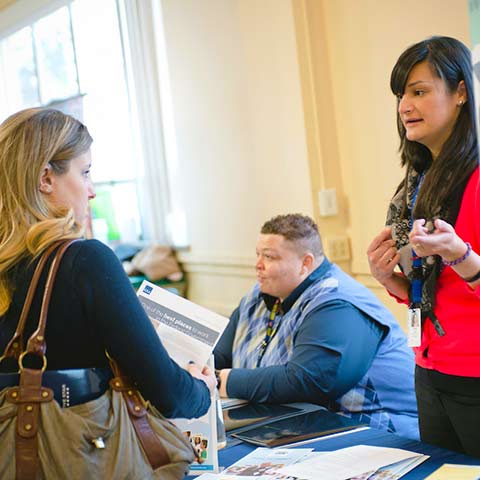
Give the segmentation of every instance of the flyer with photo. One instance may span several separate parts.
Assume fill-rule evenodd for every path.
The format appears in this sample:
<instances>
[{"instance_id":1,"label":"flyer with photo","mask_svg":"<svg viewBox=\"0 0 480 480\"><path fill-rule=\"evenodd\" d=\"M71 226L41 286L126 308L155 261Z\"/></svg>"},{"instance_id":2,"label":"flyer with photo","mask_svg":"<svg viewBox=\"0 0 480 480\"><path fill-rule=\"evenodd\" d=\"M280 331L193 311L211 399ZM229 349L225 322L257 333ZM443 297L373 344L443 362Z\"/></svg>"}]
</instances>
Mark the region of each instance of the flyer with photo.
<instances>
[{"instance_id":1,"label":"flyer with photo","mask_svg":"<svg viewBox=\"0 0 480 480\"><path fill-rule=\"evenodd\" d=\"M173 423L186 435L196 452L198 458L190 466L190 470L189 475L197 475L205 473L215 473L219 472L217 444L216 413L214 400L212 397L212 403L206 415L195 419L172 419Z\"/></svg>"},{"instance_id":2,"label":"flyer with photo","mask_svg":"<svg viewBox=\"0 0 480 480\"><path fill-rule=\"evenodd\" d=\"M201 366L208 365L213 372L214 368L212 351L228 323L229 319L211 311L152 283L144 280L137 292L140 301L169 355L182 367L186 367L190 360ZM173 423L187 436L197 454L198 459L190 467L190 475L218 472L217 430L216 425L216 400L212 397L211 405L207 413L202 417L195 419L172 419Z\"/></svg>"},{"instance_id":3,"label":"flyer with photo","mask_svg":"<svg viewBox=\"0 0 480 480\"><path fill-rule=\"evenodd\" d=\"M294 464L312 452L313 448L293 449L280 449L282 448L273 449L260 447L236 462L221 473L221 478L227 480L289 480L295 478L279 472L279 469Z\"/></svg>"}]
</instances>

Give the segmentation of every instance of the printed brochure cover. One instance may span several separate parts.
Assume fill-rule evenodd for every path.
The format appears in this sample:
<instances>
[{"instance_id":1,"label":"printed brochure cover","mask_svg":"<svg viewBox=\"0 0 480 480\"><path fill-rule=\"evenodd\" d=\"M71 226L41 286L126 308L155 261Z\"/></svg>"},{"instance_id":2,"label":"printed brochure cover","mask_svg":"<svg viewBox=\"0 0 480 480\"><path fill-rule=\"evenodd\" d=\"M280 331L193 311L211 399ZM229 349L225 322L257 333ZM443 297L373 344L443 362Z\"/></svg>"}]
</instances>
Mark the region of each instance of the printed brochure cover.
<instances>
[{"instance_id":1,"label":"printed brochure cover","mask_svg":"<svg viewBox=\"0 0 480 480\"><path fill-rule=\"evenodd\" d=\"M211 406L205 415L199 418L193 419L172 419L173 423L186 435L197 455L197 460L190 465L190 475L199 475L205 473L219 473L216 413L217 404L213 395L211 398ZM213 372L214 366L213 355L207 364Z\"/></svg>"},{"instance_id":2,"label":"printed brochure cover","mask_svg":"<svg viewBox=\"0 0 480 480\"><path fill-rule=\"evenodd\" d=\"M190 360L195 361L199 366L208 365L213 372L214 367L212 351L228 323L228 318L224 317L168 291L145 280L138 289L137 294L146 312L169 355L181 366L185 368ZM203 417L196 419L173 419L174 424L187 436L198 455L199 459L190 466L190 475L208 472L214 473L218 471L217 433L216 424L216 402L212 396L211 407Z\"/></svg>"},{"instance_id":3,"label":"printed brochure cover","mask_svg":"<svg viewBox=\"0 0 480 480\"><path fill-rule=\"evenodd\" d=\"M209 310L171 292L145 280L138 289L137 294L141 303L168 353L180 366L185 367L191 359L200 365L206 365L211 354L216 344L228 323L229 319Z\"/></svg>"}]
</instances>

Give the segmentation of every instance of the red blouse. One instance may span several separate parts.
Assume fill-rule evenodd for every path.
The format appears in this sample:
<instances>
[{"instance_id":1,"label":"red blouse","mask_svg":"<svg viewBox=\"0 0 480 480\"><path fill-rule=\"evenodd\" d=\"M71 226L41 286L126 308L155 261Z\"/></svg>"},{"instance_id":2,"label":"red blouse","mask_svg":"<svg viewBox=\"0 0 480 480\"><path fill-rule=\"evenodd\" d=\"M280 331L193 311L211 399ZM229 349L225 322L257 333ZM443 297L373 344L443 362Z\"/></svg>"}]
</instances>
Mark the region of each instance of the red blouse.
<instances>
[{"instance_id":1,"label":"red blouse","mask_svg":"<svg viewBox=\"0 0 480 480\"><path fill-rule=\"evenodd\" d=\"M473 289L450 267L445 267L438 279L436 289L436 299L434 311L446 333L442 338L436 332L432 322L428 321L424 324L421 346L414 349L417 364L422 367L453 375L476 377L480 377L480 287ZM465 241L470 243L474 251L480 254L480 195L479 168L477 168L469 180L465 189L455 227L456 233Z\"/></svg>"}]
</instances>

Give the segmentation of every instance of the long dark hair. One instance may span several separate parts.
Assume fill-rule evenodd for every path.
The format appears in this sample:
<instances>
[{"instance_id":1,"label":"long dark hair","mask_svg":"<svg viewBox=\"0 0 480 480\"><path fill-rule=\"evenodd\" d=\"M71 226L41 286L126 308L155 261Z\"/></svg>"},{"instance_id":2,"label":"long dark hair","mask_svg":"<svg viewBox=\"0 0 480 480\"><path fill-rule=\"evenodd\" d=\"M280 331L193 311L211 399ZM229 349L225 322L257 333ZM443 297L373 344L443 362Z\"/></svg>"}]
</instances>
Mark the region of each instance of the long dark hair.
<instances>
[{"instance_id":1,"label":"long dark hair","mask_svg":"<svg viewBox=\"0 0 480 480\"><path fill-rule=\"evenodd\" d=\"M464 81L466 90L467 102L462 107L452 132L443 145L438 157L434 162L429 149L417 142L406 139L406 132L397 109L397 126L400 139L400 148L402 165L407 167L406 177L413 168L418 174L428 169L413 212L415 218L431 218L443 212L443 218L451 223L455 223L464 189L469 178L478 165L478 157L475 121L475 103L473 95L473 84L472 67L470 50L461 42L453 38L435 36L415 44L402 53L392 71L390 85L392 91L399 99L404 93L408 76L412 68L417 64L424 61L428 62L433 74L442 79L450 93L454 94L460 81Z\"/></svg>"}]
</instances>

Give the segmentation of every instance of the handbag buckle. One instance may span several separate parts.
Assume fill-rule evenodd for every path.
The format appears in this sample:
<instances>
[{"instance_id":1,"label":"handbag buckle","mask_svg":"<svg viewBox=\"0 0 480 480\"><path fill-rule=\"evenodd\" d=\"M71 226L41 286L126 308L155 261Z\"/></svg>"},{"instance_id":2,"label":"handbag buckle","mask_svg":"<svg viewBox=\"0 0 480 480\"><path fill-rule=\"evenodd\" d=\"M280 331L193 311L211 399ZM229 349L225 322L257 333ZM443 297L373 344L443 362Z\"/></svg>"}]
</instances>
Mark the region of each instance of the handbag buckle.
<instances>
[{"instance_id":1,"label":"handbag buckle","mask_svg":"<svg viewBox=\"0 0 480 480\"><path fill-rule=\"evenodd\" d=\"M19 370L20 373L24 369L23 362L24 357L29 354L35 355L37 354L28 351L24 351L20 356L18 360ZM46 369L47 365L47 361L46 357L43 353L41 356L42 360L42 365L41 370L42 374ZM39 356L41 355L36 355Z\"/></svg>"},{"instance_id":2,"label":"handbag buckle","mask_svg":"<svg viewBox=\"0 0 480 480\"><path fill-rule=\"evenodd\" d=\"M98 449L104 449L105 447L105 443L102 437L92 438L91 443Z\"/></svg>"}]
</instances>

